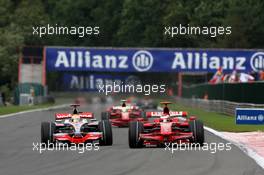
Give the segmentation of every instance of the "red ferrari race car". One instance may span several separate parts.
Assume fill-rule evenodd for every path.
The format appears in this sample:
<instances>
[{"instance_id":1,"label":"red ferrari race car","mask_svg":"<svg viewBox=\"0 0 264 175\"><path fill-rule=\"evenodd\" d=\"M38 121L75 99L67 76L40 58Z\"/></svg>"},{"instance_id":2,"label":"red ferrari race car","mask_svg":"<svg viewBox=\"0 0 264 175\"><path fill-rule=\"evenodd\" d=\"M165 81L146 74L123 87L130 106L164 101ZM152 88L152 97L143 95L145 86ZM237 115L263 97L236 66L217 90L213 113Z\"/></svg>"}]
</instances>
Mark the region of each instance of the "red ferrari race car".
<instances>
[{"instance_id":1,"label":"red ferrari race car","mask_svg":"<svg viewBox=\"0 0 264 175\"><path fill-rule=\"evenodd\" d=\"M121 100L122 104L121 106L113 106L109 108L106 112L102 112L101 117L102 120L110 120L113 126L124 127L128 126L129 122L134 121L139 121L144 122L148 120L148 119L145 112L137 106L129 104L126 104L126 100Z\"/></svg>"},{"instance_id":2,"label":"red ferrari race car","mask_svg":"<svg viewBox=\"0 0 264 175\"><path fill-rule=\"evenodd\" d=\"M97 121L94 117L93 113L89 112L78 112L77 107L80 106L75 104L70 106L74 108L72 115L71 113L55 113L55 122L41 122L41 142L46 144L51 143L59 142L66 143L73 143L78 144L80 143L99 142L100 145L112 145L112 128L111 123L107 120Z\"/></svg>"},{"instance_id":3,"label":"red ferrari race car","mask_svg":"<svg viewBox=\"0 0 264 175\"><path fill-rule=\"evenodd\" d=\"M134 121L129 123L129 144L130 148L139 148L144 146L153 145L160 146L166 143L194 143L198 144L203 145L204 141L204 132L203 123L194 117L187 117L187 112L181 111L170 111L167 105L171 102L160 102L165 105L163 111L164 112L146 112L148 117L158 117L153 122L149 122L143 123L139 121Z\"/></svg>"}]
</instances>

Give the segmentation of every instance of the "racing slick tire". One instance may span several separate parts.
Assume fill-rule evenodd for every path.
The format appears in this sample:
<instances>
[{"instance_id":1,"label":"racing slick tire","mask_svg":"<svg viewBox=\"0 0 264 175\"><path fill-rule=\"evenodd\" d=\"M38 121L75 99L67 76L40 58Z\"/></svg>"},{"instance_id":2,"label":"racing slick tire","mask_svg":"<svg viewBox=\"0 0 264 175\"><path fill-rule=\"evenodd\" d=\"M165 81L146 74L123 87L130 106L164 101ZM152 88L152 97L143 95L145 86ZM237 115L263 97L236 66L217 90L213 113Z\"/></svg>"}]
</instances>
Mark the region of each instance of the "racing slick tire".
<instances>
[{"instance_id":1,"label":"racing slick tire","mask_svg":"<svg viewBox=\"0 0 264 175\"><path fill-rule=\"evenodd\" d=\"M99 142L101 146L107 146L112 145L113 141L112 132L112 126L109 120L103 120L99 122L99 129L102 133L102 140L101 138Z\"/></svg>"},{"instance_id":2,"label":"racing slick tire","mask_svg":"<svg viewBox=\"0 0 264 175\"><path fill-rule=\"evenodd\" d=\"M101 120L109 120L109 112L102 112L101 115Z\"/></svg>"},{"instance_id":3,"label":"racing slick tire","mask_svg":"<svg viewBox=\"0 0 264 175\"><path fill-rule=\"evenodd\" d=\"M190 121L189 124L189 128L190 130L193 134L193 140L192 138L191 142L194 143L198 144L202 146L204 142L204 130L203 123L199 120L192 120L194 121Z\"/></svg>"},{"instance_id":4,"label":"racing slick tire","mask_svg":"<svg viewBox=\"0 0 264 175\"><path fill-rule=\"evenodd\" d=\"M129 137L129 147L132 148L139 148L143 147L143 140L140 140L139 135L139 134L143 132L144 128L143 123L142 123L138 121L133 121L129 123L129 129L128 133Z\"/></svg>"},{"instance_id":5,"label":"racing slick tire","mask_svg":"<svg viewBox=\"0 0 264 175\"><path fill-rule=\"evenodd\" d=\"M41 125L41 143L47 144L52 143L54 142L53 138L54 130L55 132L55 127L56 127L54 123L48 122L42 122Z\"/></svg>"}]
</instances>

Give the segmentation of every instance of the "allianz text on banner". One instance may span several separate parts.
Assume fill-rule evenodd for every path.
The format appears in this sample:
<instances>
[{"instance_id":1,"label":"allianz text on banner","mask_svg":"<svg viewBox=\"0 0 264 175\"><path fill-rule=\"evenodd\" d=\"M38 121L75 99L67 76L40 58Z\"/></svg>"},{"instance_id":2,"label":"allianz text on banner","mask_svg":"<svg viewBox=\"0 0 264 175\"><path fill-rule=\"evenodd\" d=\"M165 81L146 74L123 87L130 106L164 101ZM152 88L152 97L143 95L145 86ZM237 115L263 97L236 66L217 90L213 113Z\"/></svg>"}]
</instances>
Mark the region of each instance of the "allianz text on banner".
<instances>
[{"instance_id":1,"label":"allianz text on banner","mask_svg":"<svg viewBox=\"0 0 264 175\"><path fill-rule=\"evenodd\" d=\"M46 54L47 71L94 71L117 72L177 72L181 71L188 72L199 72L203 71L210 72L214 72L221 66L225 72L230 72L234 70L244 72L264 70L264 52L257 50L225 50L187 49L137 49L115 48L78 48L50 47L46 47Z\"/></svg>"},{"instance_id":2,"label":"allianz text on banner","mask_svg":"<svg viewBox=\"0 0 264 175\"><path fill-rule=\"evenodd\" d=\"M252 108L237 108L236 111L236 124L264 124L264 109Z\"/></svg>"},{"instance_id":3,"label":"allianz text on banner","mask_svg":"<svg viewBox=\"0 0 264 175\"><path fill-rule=\"evenodd\" d=\"M132 76L122 75L116 76L118 75L112 76L114 75L96 74L78 74L64 73L63 76L63 86L64 90L73 91L98 91L99 89L99 85L113 85L114 81L117 84L126 83L130 84L129 80L132 81L136 79L138 77Z\"/></svg>"}]
</instances>

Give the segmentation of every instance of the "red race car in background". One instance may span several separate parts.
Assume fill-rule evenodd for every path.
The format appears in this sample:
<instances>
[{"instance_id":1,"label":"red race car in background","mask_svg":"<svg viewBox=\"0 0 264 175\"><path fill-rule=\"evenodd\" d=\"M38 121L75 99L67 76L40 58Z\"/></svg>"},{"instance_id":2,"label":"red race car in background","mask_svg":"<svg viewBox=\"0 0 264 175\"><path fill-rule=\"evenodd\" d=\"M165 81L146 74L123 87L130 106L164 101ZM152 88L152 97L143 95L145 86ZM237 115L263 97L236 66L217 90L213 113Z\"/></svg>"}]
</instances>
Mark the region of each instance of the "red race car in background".
<instances>
[{"instance_id":1,"label":"red race car in background","mask_svg":"<svg viewBox=\"0 0 264 175\"><path fill-rule=\"evenodd\" d=\"M103 120L110 120L113 126L124 127L128 126L129 122L134 121L146 122L148 119L145 112L137 106L129 104L126 104L126 100L121 100L122 104L121 106L114 106L110 107L107 111L103 112L102 111L101 118Z\"/></svg>"},{"instance_id":2,"label":"red race car in background","mask_svg":"<svg viewBox=\"0 0 264 175\"><path fill-rule=\"evenodd\" d=\"M112 145L112 128L111 123L107 120L97 121L94 117L93 113L89 112L78 112L77 107L80 105L76 104L70 106L74 107L72 115L71 113L55 113L55 122L41 122L41 142L45 144L58 142L71 144L72 143L78 144L81 143L99 142L100 145Z\"/></svg>"},{"instance_id":3,"label":"red race car in background","mask_svg":"<svg viewBox=\"0 0 264 175\"><path fill-rule=\"evenodd\" d=\"M170 111L167 105L172 103L168 102L160 102L165 105L162 112L146 112L147 117L158 117L152 122L147 122L143 123L139 121L130 122L129 127L129 144L130 148L138 148L149 145L155 145L160 146L166 143L194 143L198 144L203 145L204 141L204 132L203 123L194 117L187 117L187 112L181 111Z\"/></svg>"}]
</instances>

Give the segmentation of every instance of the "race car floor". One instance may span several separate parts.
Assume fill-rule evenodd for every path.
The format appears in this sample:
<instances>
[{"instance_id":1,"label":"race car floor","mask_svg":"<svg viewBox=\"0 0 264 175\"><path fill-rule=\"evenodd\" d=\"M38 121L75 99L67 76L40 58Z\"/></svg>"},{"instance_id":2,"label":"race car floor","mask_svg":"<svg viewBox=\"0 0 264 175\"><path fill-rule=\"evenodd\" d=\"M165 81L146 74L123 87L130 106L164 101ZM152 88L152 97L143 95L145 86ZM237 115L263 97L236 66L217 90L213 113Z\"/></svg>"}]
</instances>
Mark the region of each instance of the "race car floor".
<instances>
[{"instance_id":1,"label":"race car floor","mask_svg":"<svg viewBox=\"0 0 264 175\"><path fill-rule=\"evenodd\" d=\"M49 174L56 175L88 174L95 175L100 175L104 174L111 175L121 175L125 174L132 175L137 175L141 174L148 175L170 174L193 175L264 175L264 170L255 163L255 161L242 152L240 149L233 145L231 151L218 151L214 154L209 151L176 151L173 153L163 148L154 148L132 149L128 147L128 128L113 128L114 142L113 146L101 147L99 151L86 151L82 154L77 151L46 151L41 154L37 151L33 149L33 143L40 142L40 125L41 121L54 121L54 112L65 112L65 109L24 114L0 119L0 175L45 175ZM105 110L106 105L98 104L94 104L82 108L81 111L93 111L98 118L100 118L101 111ZM207 144L216 143L225 143L227 142L208 132L205 132Z\"/></svg>"}]
</instances>

